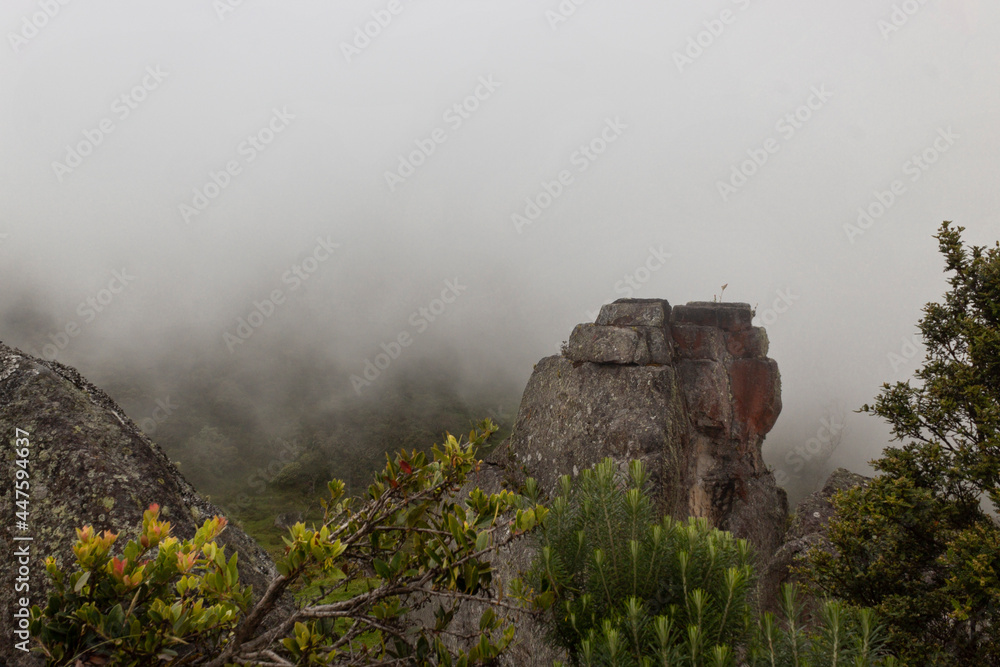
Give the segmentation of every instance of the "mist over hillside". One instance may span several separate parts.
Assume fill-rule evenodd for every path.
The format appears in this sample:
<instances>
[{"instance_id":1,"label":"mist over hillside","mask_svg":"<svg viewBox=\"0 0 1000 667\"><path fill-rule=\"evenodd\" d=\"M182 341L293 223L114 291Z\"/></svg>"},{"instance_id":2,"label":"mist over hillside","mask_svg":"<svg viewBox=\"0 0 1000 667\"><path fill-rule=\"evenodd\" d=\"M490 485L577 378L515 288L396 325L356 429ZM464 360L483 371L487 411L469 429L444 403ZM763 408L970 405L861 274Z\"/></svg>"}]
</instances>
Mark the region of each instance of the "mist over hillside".
<instances>
[{"instance_id":1,"label":"mist over hillside","mask_svg":"<svg viewBox=\"0 0 1000 667\"><path fill-rule=\"evenodd\" d=\"M299 331L274 329L247 342L251 355L240 357L210 339L200 339L189 331L163 331L154 352L123 338L89 345L72 337L61 360L78 366L119 403L147 435L160 444L198 489L237 508L278 479L278 486L299 486L311 498L331 476L343 478L354 492L360 491L384 461L384 453L404 448L425 448L439 440L444 432L461 433L482 417L494 419L502 428L495 441L505 437L513 423L526 379L517 377L516 367L482 356L463 355L462 348L425 339L427 350L418 357L416 347L382 343L364 366L353 369ZM837 463L835 456L852 434L846 426L850 416L842 404L829 402L813 406L818 420L784 414L785 436L770 437L764 452L793 501L817 488ZM15 341L33 327L49 327L54 319L24 299L0 317L0 339ZM290 463L304 464L309 473L296 480L282 480Z\"/></svg>"},{"instance_id":2,"label":"mist over hillside","mask_svg":"<svg viewBox=\"0 0 1000 667\"><path fill-rule=\"evenodd\" d=\"M643 0L631 3L507 0L242 3L183 0L162 6L10 0L0 10L8 46L0 55L0 131L0 341L73 366L110 393L209 493L235 493L289 441L320 441L334 473L341 458L364 462L387 447L430 443L445 429L467 428L469 419L494 415L510 423L534 362L556 352L578 322L592 321L600 305L622 297L741 301L754 305L781 371L784 409L763 450L793 500L838 464L862 472L888 442L887 427L852 411L875 395L882 382L908 378L922 358L915 327L922 305L941 296L946 286L933 234L943 219L966 226L969 243L990 244L999 237L1000 7L976 0L946 3L850 2L813 7L739 0L682 6Z\"/></svg>"}]
</instances>

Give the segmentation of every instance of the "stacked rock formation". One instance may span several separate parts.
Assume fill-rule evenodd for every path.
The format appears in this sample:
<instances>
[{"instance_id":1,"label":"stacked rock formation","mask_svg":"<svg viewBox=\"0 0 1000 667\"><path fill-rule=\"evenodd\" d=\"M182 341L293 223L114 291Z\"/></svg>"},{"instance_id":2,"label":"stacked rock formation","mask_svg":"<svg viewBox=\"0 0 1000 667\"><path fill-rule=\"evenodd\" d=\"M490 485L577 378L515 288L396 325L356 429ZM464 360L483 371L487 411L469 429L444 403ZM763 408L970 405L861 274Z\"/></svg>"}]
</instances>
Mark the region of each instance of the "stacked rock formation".
<instances>
[{"instance_id":1,"label":"stacked rock formation","mask_svg":"<svg viewBox=\"0 0 1000 667\"><path fill-rule=\"evenodd\" d=\"M505 446L507 456L539 480L543 489L552 490L562 474L575 474L610 455L624 467L630 459L643 459L652 475L655 492L663 510L677 516L707 517L714 525L750 540L762 560L768 559L780 544L787 515L787 499L762 461L761 446L781 410L780 379L776 363L767 357L768 342L765 330L752 326L753 311L748 304L697 302L672 308L666 300L620 300L602 307L596 323L576 326L561 356L546 357L537 363L523 396L511 438Z\"/></svg>"}]
</instances>

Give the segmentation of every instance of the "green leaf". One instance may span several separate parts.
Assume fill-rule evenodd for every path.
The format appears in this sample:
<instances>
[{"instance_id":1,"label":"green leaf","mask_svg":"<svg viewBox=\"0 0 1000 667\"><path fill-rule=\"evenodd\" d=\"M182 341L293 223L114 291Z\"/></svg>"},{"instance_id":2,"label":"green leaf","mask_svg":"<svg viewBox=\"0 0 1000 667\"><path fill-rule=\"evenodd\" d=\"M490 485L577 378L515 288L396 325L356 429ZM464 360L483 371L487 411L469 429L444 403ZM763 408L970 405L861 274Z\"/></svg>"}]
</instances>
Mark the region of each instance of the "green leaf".
<instances>
[{"instance_id":1,"label":"green leaf","mask_svg":"<svg viewBox=\"0 0 1000 667\"><path fill-rule=\"evenodd\" d=\"M74 593L79 593L84 587L89 580L91 572L86 570L80 577L75 584L73 590Z\"/></svg>"}]
</instances>

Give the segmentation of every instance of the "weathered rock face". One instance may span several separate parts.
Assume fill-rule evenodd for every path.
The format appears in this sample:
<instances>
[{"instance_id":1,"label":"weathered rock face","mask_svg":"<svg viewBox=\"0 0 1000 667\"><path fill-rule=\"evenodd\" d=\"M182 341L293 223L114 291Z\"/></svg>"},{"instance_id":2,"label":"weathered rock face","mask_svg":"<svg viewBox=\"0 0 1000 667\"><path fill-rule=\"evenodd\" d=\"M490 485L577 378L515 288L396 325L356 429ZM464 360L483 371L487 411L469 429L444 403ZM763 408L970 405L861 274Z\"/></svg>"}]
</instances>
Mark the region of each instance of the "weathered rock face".
<instances>
[{"instance_id":1,"label":"weathered rock face","mask_svg":"<svg viewBox=\"0 0 1000 667\"><path fill-rule=\"evenodd\" d=\"M223 512L199 496L155 444L151 442L106 394L86 381L76 370L61 364L37 359L0 343L0 432L4 433L3 480L0 489L0 514L5 520L0 536L0 560L5 566L0 585L0 638L0 661L11 665L32 664L25 654L13 648L15 599L29 595L32 604L44 606L47 577L43 560L51 555L64 566L72 565L75 528L86 524L120 533L118 546L135 537L144 510L153 502L161 504L161 515L172 523L174 535L187 539L204 520ZM259 595L277 572L268 554L240 529L230 524L217 541L239 554L240 578ZM19 469L15 456L15 428L29 433L27 531L15 526L16 499L13 481ZM28 560L30 591L15 593L17 550L26 548L31 552ZM31 541L15 541L14 537L30 537Z\"/></svg>"},{"instance_id":2,"label":"weathered rock face","mask_svg":"<svg viewBox=\"0 0 1000 667\"><path fill-rule=\"evenodd\" d=\"M803 556L814 547L828 549L832 548L826 537L829 522L836 514L832 501L835 493L855 487L867 485L871 478L855 473L843 468L838 468L828 478L822 489L804 498L796 508L795 513L783 542L771 560L761 578L761 596L764 601L774 601L781 584L796 581L789 571L799 557Z\"/></svg>"},{"instance_id":3,"label":"weathered rock face","mask_svg":"<svg viewBox=\"0 0 1000 667\"><path fill-rule=\"evenodd\" d=\"M751 326L753 312L748 304L698 302L672 308L665 300L619 300L603 307L595 324L581 324L574 329L563 355L544 358L536 366L522 398L513 433L502 452L539 480L543 489L552 490L562 474L574 475L609 455L624 466L633 457L645 461L662 508L677 516L698 516L750 540L765 561L779 546L787 514L787 500L760 457L762 442L781 410L780 379L776 363L767 357L768 342L765 330Z\"/></svg>"}]
</instances>

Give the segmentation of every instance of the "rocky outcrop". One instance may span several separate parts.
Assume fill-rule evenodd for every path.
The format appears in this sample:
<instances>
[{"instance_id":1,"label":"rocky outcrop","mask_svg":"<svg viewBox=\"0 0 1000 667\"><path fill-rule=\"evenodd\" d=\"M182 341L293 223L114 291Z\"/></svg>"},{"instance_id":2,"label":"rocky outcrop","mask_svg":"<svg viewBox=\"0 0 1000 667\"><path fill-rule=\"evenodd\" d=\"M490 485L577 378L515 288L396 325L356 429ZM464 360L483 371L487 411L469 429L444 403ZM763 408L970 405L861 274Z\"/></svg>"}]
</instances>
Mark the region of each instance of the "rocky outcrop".
<instances>
[{"instance_id":1,"label":"rocky outcrop","mask_svg":"<svg viewBox=\"0 0 1000 667\"><path fill-rule=\"evenodd\" d=\"M781 412L780 377L776 363L767 357L768 343L765 330L752 326L753 311L748 304L698 302L672 308L666 300L623 300L603 306L595 323L576 326L561 356L548 357L537 363L522 398L513 433L501 452L550 491L562 474L574 475L609 455L625 466L630 459L642 459L652 474L654 491L663 510L675 515L706 517L715 525L748 539L764 561L775 552L783 535L788 502L761 458L761 443Z\"/></svg>"},{"instance_id":2,"label":"rocky outcrop","mask_svg":"<svg viewBox=\"0 0 1000 667\"><path fill-rule=\"evenodd\" d=\"M66 567L73 564L74 529L86 524L120 533L118 545L135 536L144 510L153 502L161 504L161 515L171 522L175 536L189 538L204 520L223 512L197 494L156 444L152 443L106 394L86 381L77 371L64 365L35 358L0 343L0 432L4 433L3 482L0 486L0 512L5 526L0 532L0 560L5 566L0 585L0 637L0 664L32 664L25 654L13 648L15 600L27 596L32 604L44 606L47 577L43 561L50 555ZM258 594L277 573L268 554L240 529L230 524L217 541L238 553L241 582L251 584ZM28 433L27 464L17 463L16 428ZM15 588L21 563L26 567L29 589ZM14 479L29 482L22 495L15 497ZM26 526L18 525L17 512L26 512Z\"/></svg>"},{"instance_id":3,"label":"rocky outcrop","mask_svg":"<svg viewBox=\"0 0 1000 667\"><path fill-rule=\"evenodd\" d=\"M762 576L760 586L762 600L766 602L777 600L776 595L782 584L796 581L790 570L797 560L814 547L827 549L831 548L826 536L829 523L836 514L832 500L837 492L868 484L872 478L855 473L843 468L838 468L828 478L822 489L804 498L797 506L782 544L775 553Z\"/></svg>"},{"instance_id":4,"label":"rocky outcrop","mask_svg":"<svg viewBox=\"0 0 1000 667\"><path fill-rule=\"evenodd\" d=\"M775 362L767 358L768 344L765 330L751 326L753 311L748 304L693 303L672 308L666 300L619 300L602 308L595 323L577 325L560 355L539 360L524 392L511 437L494 451L476 484L493 493L506 484L517 485L527 474L536 478L544 491L552 492L561 474L575 475L610 455L624 468L631 459L643 460L652 478L652 489L662 510L680 517L701 516L753 543L763 568L781 542L787 520L787 498L761 459L761 443L781 412L780 377ZM548 644L541 626L518 618L516 643L501 658L502 665L544 664L567 659ZM494 582L500 587L529 566L534 553L523 545L494 559ZM459 619L471 633L479 616L467 610Z\"/></svg>"}]
</instances>

